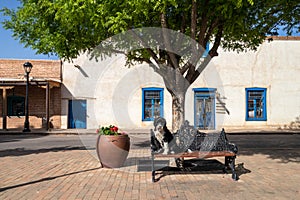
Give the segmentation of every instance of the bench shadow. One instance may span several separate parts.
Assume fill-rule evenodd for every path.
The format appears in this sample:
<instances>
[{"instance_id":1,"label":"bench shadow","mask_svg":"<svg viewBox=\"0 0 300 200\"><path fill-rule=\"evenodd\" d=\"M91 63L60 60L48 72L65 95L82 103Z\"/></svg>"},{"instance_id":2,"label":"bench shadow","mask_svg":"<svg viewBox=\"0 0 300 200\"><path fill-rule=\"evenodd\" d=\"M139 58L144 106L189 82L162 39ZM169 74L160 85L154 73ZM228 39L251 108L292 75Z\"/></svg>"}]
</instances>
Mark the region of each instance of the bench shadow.
<instances>
[{"instance_id":1,"label":"bench shadow","mask_svg":"<svg viewBox=\"0 0 300 200\"><path fill-rule=\"evenodd\" d=\"M155 167L156 173L154 174L159 175L155 177L156 181L159 181L163 177L176 174L176 175L183 174L222 174L227 173L231 174L233 172L229 169L227 169L224 173L225 165L219 161L215 159L188 159L190 160L185 160L184 169L181 169L177 167L169 166L168 165L169 160L155 160ZM251 170L245 168L244 163L238 163L235 167L238 177L242 176L244 174L251 173ZM151 171L151 160L148 160L149 164L147 165L143 164L142 168L138 166L138 171ZM158 164L156 163L159 162Z\"/></svg>"},{"instance_id":2,"label":"bench shadow","mask_svg":"<svg viewBox=\"0 0 300 200\"><path fill-rule=\"evenodd\" d=\"M137 142L131 145L131 148L134 149L145 148L150 147L150 141L145 141L141 142Z\"/></svg>"}]
</instances>

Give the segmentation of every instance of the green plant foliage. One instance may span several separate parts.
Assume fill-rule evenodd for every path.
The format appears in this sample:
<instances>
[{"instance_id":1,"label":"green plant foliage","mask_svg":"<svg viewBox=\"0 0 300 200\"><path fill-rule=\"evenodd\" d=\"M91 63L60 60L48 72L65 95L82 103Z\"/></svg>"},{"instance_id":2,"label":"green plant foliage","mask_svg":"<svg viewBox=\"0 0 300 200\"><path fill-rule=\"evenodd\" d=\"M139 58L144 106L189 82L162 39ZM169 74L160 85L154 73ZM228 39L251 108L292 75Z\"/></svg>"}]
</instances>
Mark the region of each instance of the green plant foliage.
<instances>
[{"instance_id":1,"label":"green plant foliage","mask_svg":"<svg viewBox=\"0 0 300 200\"><path fill-rule=\"evenodd\" d=\"M107 126L109 127L101 127L95 131L97 132L97 133L101 135L120 135L118 132L118 127L111 125Z\"/></svg>"},{"instance_id":2,"label":"green plant foliage","mask_svg":"<svg viewBox=\"0 0 300 200\"><path fill-rule=\"evenodd\" d=\"M166 20L166 27L175 30L179 30L185 34L190 35L192 21L191 17L192 9L192 2L194 1L197 8L196 27L198 35L195 39L201 44L210 40L221 37L222 41L215 46L222 45L225 49L242 51L248 49L256 49L259 44L264 40L266 33L273 33L277 31L278 26L283 26L289 35L295 26L299 31L299 5L297 1L285 0L256 1L252 0L216 0L212 1L206 0L128 0L126 1L119 0L21 0L22 6L15 10L10 10L6 8L0 10L11 19L4 21L4 27L13 31L13 36L26 46L36 50L37 53L50 54L56 54L63 59L71 59L77 57L81 53L89 50L95 47L103 40L116 34L133 28L146 27L162 27L161 18L164 13ZM216 52L212 52L211 55L216 55ZM218 29L221 33L218 35Z\"/></svg>"}]
</instances>

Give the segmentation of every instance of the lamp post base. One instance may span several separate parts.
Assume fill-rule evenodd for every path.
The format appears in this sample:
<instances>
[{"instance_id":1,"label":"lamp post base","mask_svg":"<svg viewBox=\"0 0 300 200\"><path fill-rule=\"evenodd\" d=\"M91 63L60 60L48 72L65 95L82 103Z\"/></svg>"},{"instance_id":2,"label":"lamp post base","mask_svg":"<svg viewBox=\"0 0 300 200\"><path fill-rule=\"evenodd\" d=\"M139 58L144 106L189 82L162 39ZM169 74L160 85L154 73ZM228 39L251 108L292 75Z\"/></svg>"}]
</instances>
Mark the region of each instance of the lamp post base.
<instances>
[{"instance_id":1,"label":"lamp post base","mask_svg":"<svg viewBox=\"0 0 300 200\"><path fill-rule=\"evenodd\" d=\"M24 125L23 133L24 132L31 132L30 128L29 127L29 122L25 122Z\"/></svg>"},{"instance_id":2,"label":"lamp post base","mask_svg":"<svg viewBox=\"0 0 300 200\"><path fill-rule=\"evenodd\" d=\"M32 131L28 128L25 128L24 127L23 132L30 132Z\"/></svg>"}]
</instances>

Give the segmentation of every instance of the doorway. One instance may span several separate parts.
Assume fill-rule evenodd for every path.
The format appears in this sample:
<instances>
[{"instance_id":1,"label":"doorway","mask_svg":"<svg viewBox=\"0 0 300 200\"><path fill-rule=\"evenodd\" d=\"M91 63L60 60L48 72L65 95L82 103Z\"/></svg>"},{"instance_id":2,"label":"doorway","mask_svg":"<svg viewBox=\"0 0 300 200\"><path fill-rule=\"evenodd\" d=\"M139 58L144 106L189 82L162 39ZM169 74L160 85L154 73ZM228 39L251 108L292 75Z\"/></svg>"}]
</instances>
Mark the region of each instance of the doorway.
<instances>
[{"instance_id":1,"label":"doorway","mask_svg":"<svg viewBox=\"0 0 300 200\"><path fill-rule=\"evenodd\" d=\"M216 89L212 88L196 88L198 89L194 89L195 94L194 113L194 123L197 128L203 129L207 129L211 130L215 129L215 93Z\"/></svg>"},{"instance_id":2,"label":"doorway","mask_svg":"<svg viewBox=\"0 0 300 200\"><path fill-rule=\"evenodd\" d=\"M87 109L87 105L86 100L69 100L68 113L68 128L73 128L86 129L86 123Z\"/></svg>"}]
</instances>

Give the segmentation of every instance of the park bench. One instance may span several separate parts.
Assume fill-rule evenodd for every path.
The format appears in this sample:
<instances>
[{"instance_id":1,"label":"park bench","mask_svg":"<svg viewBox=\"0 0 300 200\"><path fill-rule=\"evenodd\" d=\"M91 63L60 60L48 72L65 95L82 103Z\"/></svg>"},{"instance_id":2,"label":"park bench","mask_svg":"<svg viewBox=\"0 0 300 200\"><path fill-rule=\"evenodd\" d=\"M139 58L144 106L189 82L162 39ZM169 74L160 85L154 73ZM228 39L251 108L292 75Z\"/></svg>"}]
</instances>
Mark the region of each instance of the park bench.
<instances>
[{"instance_id":1,"label":"park bench","mask_svg":"<svg viewBox=\"0 0 300 200\"><path fill-rule=\"evenodd\" d=\"M175 133L173 133L174 139L169 143L170 148L170 152L166 153L162 152L162 150L158 148L155 142L155 135L153 130L151 130L151 158L152 178L152 182L156 182L157 180L155 177L156 173L155 166L155 158L175 158L176 164L181 170L185 170L185 164L184 158L198 158L203 159L217 157L225 157L225 162L223 172L227 174L227 169L231 169L232 173L232 180L238 180L237 174L235 170L235 161L238 150L237 146L229 142L224 129L220 132L204 133L197 130L187 122Z\"/></svg>"}]
</instances>

